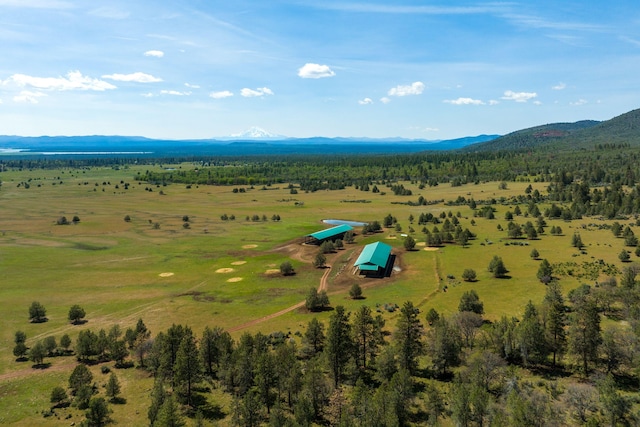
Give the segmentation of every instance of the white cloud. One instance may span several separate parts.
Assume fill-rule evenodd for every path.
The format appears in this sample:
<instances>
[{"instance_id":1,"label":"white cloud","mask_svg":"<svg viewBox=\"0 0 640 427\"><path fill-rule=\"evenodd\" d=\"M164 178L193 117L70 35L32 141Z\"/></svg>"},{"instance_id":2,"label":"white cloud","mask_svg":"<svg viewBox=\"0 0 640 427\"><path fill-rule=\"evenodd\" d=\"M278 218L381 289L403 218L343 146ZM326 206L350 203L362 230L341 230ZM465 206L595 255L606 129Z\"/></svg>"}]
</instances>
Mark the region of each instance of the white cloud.
<instances>
[{"instance_id":1,"label":"white cloud","mask_svg":"<svg viewBox=\"0 0 640 427\"><path fill-rule=\"evenodd\" d=\"M579 106L584 105L588 103L588 101L584 99L579 99L578 101L572 102L569 104L572 106Z\"/></svg>"},{"instance_id":2,"label":"white cloud","mask_svg":"<svg viewBox=\"0 0 640 427\"><path fill-rule=\"evenodd\" d=\"M317 79L322 78L331 77L335 76L335 72L328 66L319 64L311 63L307 63L298 70L298 76L302 78L308 78Z\"/></svg>"},{"instance_id":3,"label":"white cloud","mask_svg":"<svg viewBox=\"0 0 640 427\"><path fill-rule=\"evenodd\" d=\"M80 71L71 71L64 77L37 77L20 74L14 74L4 81L2 85L9 85L14 84L21 87L30 86L38 89L63 91L68 90L87 90L100 91L116 89L116 86L102 80L91 78L87 76L83 76Z\"/></svg>"},{"instance_id":4,"label":"white cloud","mask_svg":"<svg viewBox=\"0 0 640 427\"><path fill-rule=\"evenodd\" d=\"M397 96L420 95L425 90L425 86L422 82L418 81L413 83L410 85L399 85L394 88L391 88L388 92L388 96Z\"/></svg>"},{"instance_id":5,"label":"white cloud","mask_svg":"<svg viewBox=\"0 0 640 427\"><path fill-rule=\"evenodd\" d=\"M368 105L373 104L373 100L370 98L365 98L357 102L361 105Z\"/></svg>"},{"instance_id":6,"label":"white cloud","mask_svg":"<svg viewBox=\"0 0 640 427\"><path fill-rule=\"evenodd\" d=\"M391 102L391 99L387 97L383 97L379 100L384 104L389 104L387 103Z\"/></svg>"},{"instance_id":7,"label":"white cloud","mask_svg":"<svg viewBox=\"0 0 640 427\"><path fill-rule=\"evenodd\" d=\"M499 104L499 101L495 100L490 100L489 103L490 107L491 106Z\"/></svg>"},{"instance_id":8,"label":"white cloud","mask_svg":"<svg viewBox=\"0 0 640 427\"><path fill-rule=\"evenodd\" d=\"M265 95L274 95L274 94L269 88L265 87L261 88L258 88L254 90L247 88L243 88L241 91L241 96L246 97L261 97Z\"/></svg>"},{"instance_id":9,"label":"white cloud","mask_svg":"<svg viewBox=\"0 0 640 427\"><path fill-rule=\"evenodd\" d=\"M155 50L150 50L145 52L144 51L144 56L151 57L161 58L164 56L164 52L163 51Z\"/></svg>"},{"instance_id":10,"label":"white cloud","mask_svg":"<svg viewBox=\"0 0 640 427\"><path fill-rule=\"evenodd\" d=\"M552 89L555 90L562 90L566 88L566 84L561 82L556 85L552 86Z\"/></svg>"},{"instance_id":11,"label":"white cloud","mask_svg":"<svg viewBox=\"0 0 640 427\"><path fill-rule=\"evenodd\" d=\"M507 100L511 100L517 102L524 103L529 100L537 97L537 93L533 92L515 92L510 90L504 92L502 99Z\"/></svg>"},{"instance_id":12,"label":"white cloud","mask_svg":"<svg viewBox=\"0 0 640 427\"><path fill-rule=\"evenodd\" d=\"M160 93L164 95L181 96L187 96L191 95L191 92L190 91L186 92L182 92L173 90L161 90Z\"/></svg>"},{"instance_id":13,"label":"white cloud","mask_svg":"<svg viewBox=\"0 0 640 427\"><path fill-rule=\"evenodd\" d=\"M186 83L184 85L189 88L195 89L199 89L201 87L198 85Z\"/></svg>"},{"instance_id":14,"label":"white cloud","mask_svg":"<svg viewBox=\"0 0 640 427\"><path fill-rule=\"evenodd\" d=\"M149 92L150 93L145 93L141 95L146 98L150 98L154 97L154 94Z\"/></svg>"},{"instance_id":15,"label":"white cloud","mask_svg":"<svg viewBox=\"0 0 640 427\"><path fill-rule=\"evenodd\" d=\"M486 104L483 101L470 98L468 98L460 97L460 98L453 100L445 100L442 102L448 103L454 105L482 105Z\"/></svg>"},{"instance_id":16,"label":"white cloud","mask_svg":"<svg viewBox=\"0 0 640 427\"><path fill-rule=\"evenodd\" d=\"M35 104L39 103L38 98L48 96L41 92L25 91L21 91L20 94L13 97L14 102L21 103L26 103Z\"/></svg>"},{"instance_id":17,"label":"white cloud","mask_svg":"<svg viewBox=\"0 0 640 427\"><path fill-rule=\"evenodd\" d=\"M127 74L119 74L103 75L102 78L109 79L117 81L132 82L145 83L149 83L162 82L162 79L153 76L145 73L139 72Z\"/></svg>"},{"instance_id":18,"label":"white cloud","mask_svg":"<svg viewBox=\"0 0 640 427\"><path fill-rule=\"evenodd\" d=\"M223 91L211 92L208 96L214 99L222 99L234 96L235 95L231 92L227 90Z\"/></svg>"}]
</instances>

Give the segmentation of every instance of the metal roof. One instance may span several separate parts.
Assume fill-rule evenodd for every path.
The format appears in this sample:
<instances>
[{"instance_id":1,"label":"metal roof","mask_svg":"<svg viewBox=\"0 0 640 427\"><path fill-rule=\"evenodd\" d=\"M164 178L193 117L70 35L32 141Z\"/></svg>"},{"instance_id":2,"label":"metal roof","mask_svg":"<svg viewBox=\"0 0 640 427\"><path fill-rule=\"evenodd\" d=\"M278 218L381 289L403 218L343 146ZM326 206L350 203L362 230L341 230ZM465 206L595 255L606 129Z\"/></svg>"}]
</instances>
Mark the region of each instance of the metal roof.
<instances>
[{"instance_id":1,"label":"metal roof","mask_svg":"<svg viewBox=\"0 0 640 427\"><path fill-rule=\"evenodd\" d=\"M374 271L380 268L385 268L392 248L391 246L382 242L375 242L364 247L360 255L354 264L356 266L361 270L370 271Z\"/></svg>"},{"instance_id":2,"label":"metal roof","mask_svg":"<svg viewBox=\"0 0 640 427\"><path fill-rule=\"evenodd\" d=\"M352 231L354 229L350 225L344 224L338 226L316 232L309 235L307 235L318 240L322 240L330 238L337 235L345 233L348 231Z\"/></svg>"}]
</instances>

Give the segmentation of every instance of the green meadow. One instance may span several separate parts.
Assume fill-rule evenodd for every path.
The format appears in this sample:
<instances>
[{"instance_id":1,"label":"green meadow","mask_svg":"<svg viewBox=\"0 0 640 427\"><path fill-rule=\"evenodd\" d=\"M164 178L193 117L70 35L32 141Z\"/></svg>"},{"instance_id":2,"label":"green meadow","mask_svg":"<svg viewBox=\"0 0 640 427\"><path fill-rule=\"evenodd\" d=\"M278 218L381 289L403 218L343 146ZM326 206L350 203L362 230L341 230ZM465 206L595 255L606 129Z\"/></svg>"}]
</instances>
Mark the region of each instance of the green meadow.
<instances>
[{"instance_id":1,"label":"green meadow","mask_svg":"<svg viewBox=\"0 0 640 427\"><path fill-rule=\"evenodd\" d=\"M546 289L535 276L541 259L565 266L570 273L559 276L564 293L584 283L592 284L605 275L601 271L587 275L601 260L620 269L625 265L617 258L625 244L606 227L613 222L589 217L568 222L547 219L546 232L535 239L507 239L505 213L516 208L512 198L523 193L528 185L546 195L545 183L511 182L502 190L497 182L420 188L413 182L402 183L413 195L376 194L351 188L292 194L287 184L260 187L153 185L133 180L137 172L155 168L194 168L191 164L50 170L11 170L0 173L0 316L0 425L66 425L83 420L81 411L71 408L58 411L58 417L43 418L41 411L48 408L52 387L65 386L76 362L74 357L46 357L47 369L34 369L31 362L17 362L12 352L15 331L26 332L28 346L47 336L69 335L74 340L82 329L108 329L116 323L125 331L141 318L154 335L177 323L191 326L198 337L206 326L228 328L236 339L245 331L269 333L277 331L302 333L313 315L326 322L331 312L312 314L301 308L260 320L303 301L310 288L319 286L324 270L313 268L312 261L318 248L302 245L305 235L326 228L321 219L339 219L380 223L388 213L397 218L401 231L391 228L364 237L357 228L356 241L326 258L329 265L328 292L332 306L343 305L350 312L365 304L382 314L391 330L397 314L383 308L410 300L425 314L431 307L443 314L456 313L462 293L474 288L484 303L486 320L495 320L503 315L521 316L527 301L541 302ZM116 369L127 404L112 406L112 417L119 425L144 425L153 379L141 369ZM465 247L449 243L437 248L427 248L418 218L421 213L450 214L477 236ZM380 240L392 245L397 259L392 277L369 280L354 274L353 264L363 245ZM469 205L446 205L460 196L478 201L495 199L495 220L476 217ZM29 323L28 307L37 300L47 309L47 323ZM507 278L494 279L486 267L497 254L509 270ZM77 303L86 310L86 323L72 326L66 318L70 307ZM209 399L228 413L229 397L215 389ZM362 285L365 300L351 300L347 293L354 282ZM297 274L284 278L278 271L283 261L291 262ZM405 251L402 233L412 235L418 243L414 251ZM108 380L97 365L90 368L99 387ZM419 196L444 202L426 206L410 206ZM571 237L578 231L586 247L581 251L571 246ZM477 272L477 282L463 282L462 271L470 268ZM563 235L550 236L551 226L561 226ZM530 220L524 214L513 218L520 226ZM541 254L537 261L529 257L533 247ZM71 224L57 225L63 215ZM222 220L221 216L235 216L234 220ZM622 224L636 226L631 219Z\"/></svg>"}]
</instances>

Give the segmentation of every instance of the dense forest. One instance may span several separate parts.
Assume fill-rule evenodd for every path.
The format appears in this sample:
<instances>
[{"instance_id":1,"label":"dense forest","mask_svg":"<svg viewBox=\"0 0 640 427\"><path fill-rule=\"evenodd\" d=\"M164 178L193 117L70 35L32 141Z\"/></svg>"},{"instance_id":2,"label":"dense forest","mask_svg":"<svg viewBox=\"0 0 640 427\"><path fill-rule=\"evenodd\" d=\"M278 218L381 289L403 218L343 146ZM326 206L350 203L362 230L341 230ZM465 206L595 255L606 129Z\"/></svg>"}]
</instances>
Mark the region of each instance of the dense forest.
<instances>
[{"instance_id":1,"label":"dense forest","mask_svg":"<svg viewBox=\"0 0 640 427\"><path fill-rule=\"evenodd\" d=\"M136 364L155 378L147 414L150 426L184 425L185 416L200 422L229 416L234 426L309 426L314 423L336 426L400 426L415 423L437 425L446 418L461 426L637 425L640 415L631 410L638 399L627 392L638 389L637 369L640 352L640 285L635 267L624 268L619 282L613 277L596 287L585 285L569 292L566 299L551 264L542 262L538 275L547 285L545 299L526 304L522 318L504 317L491 323L484 319L482 298L473 289L462 294L458 312L446 318L433 309L424 314L409 301L401 307L384 307L399 312L396 326L389 333L381 316L365 304L353 314L336 305L326 326L313 317L303 333L244 334L236 341L224 329L207 327L198 338L188 325L175 325L152 336L142 320L124 332L117 325L107 331L83 331L74 343L64 336L59 345L48 337L35 345L41 363L46 355L65 355L73 348L80 362L69 378L69 395L65 383L51 391L54 407L71 403L87 410L89 425L102 425L109 413L100 409L105 399L92 396L92 377L85 364L115 360L119 369ZM231 413L223 414L219 406L204 397L216 388L232 396ZM111 373L106 392L113 402L120 398L117 373ZM631 328L601 327L601 315L630 323ZM555 378L572 374L591 380L562 387ZM523 378L515 366L523 367L540 376ZM26 337L19 331L16 335L16 355ZM500 273L498 264L489 267Z\"/></svg>"}]
</instances>

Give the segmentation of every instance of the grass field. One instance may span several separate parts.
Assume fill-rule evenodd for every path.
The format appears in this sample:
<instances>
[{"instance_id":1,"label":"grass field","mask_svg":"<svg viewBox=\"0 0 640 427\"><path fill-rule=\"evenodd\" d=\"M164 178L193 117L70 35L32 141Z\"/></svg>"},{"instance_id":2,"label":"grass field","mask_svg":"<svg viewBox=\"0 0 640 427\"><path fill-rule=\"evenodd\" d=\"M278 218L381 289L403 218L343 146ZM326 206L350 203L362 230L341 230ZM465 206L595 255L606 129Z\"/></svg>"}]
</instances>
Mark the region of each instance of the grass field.
<instances>
[{"instance_id":1,"label":"grass field","mask_svg":"<svg viewBox=\"0 0 640 427\"><path fill-rule=\"evenodd\" d=\"M370 222L391 214L397 218L405 234L411 225L418 243L425 241L421 226L409 224L409 214L417 218L422 213L460 212L460 224L478 235L466 248L450 244L432 251L419 244L415 251L405 252L401 235L391 228L372 236L357 235L355 243L327 258L332 267L327 284L331 303L353 311L364 303L372 307L412 300L424 313L432 307L444 314L456 312L461 293L474 288L485 305L485 317L492 321L504 314L520 316L528 299L539 304L546 289L535 277L540 261L529 258L532 247L552 263L576 263L574 276L560 277L565 292L583 283L594 283L594 279L577 277L582 267L599 260L622 267L618 257L624 242L602 226L611 222L589 218L570 222L547 220L548 226L562 226L562 236L541 235L539 239L516 245L507 238L504 214L515 206L496 204L496 219L474 218L469 206L412 206L396 203L424 199L452 201L461 196L478 200L507 198L524 193L527 183L511 183L503 190L494 182L454 187L443 185L421 189L408 181L402 184L413 191L413 196L380 195L351 189L292 194L285 185L234 193L232 187L170 185L159 187L133 181L136 172L151 167L107 168L7 171L0 174L0 314L0 425L65 425L82 420L78 410L66 409L72 418L43 418L40 412L49 407L49 393L55 385L65 386L76 359L69 357L47 358L49 369L33 370L30 362L16 362L12 353L14 332L25 331L28 346L49 335L58 339L67 332L73 340L81 329L108 329L116 323L124 330L141 318L154 334L178 323L190 325L199 336L205 326L228 328L236 338L246 330L268 333L278 331L303 332L312 315L300 308L244 329L239 327L303 301L310 287L318 287L323 271L310 265L317 249L301 246L302 236L325 228L320 220L331 218ZM117 370L127 404L113 406L113 419L122 425L145 425L152 380L138 369ZM363 245L380 239L393 246L399 270L386 279L363 279L353 274L352 264ZM502 256L510 278L494 279L486 269L493 255ZM48 322L36 324L28 322L28 306L35 300L46 306ZM74 326L66 320L70 305L79 304L87 311L87 324ZM362 285L366 299L355 301L348 298L348 289L355 281ZM283 261L291 261L297 273L285 278L276 272ZM478 282L464 283L460 277L466 267L478 272ZM571 246L571 236L578 231L586 247L582 253ZM211 400L225 410L228 398L212 393ZM61 216L81 219L77 224L55 225ZM104 384L108 377L92 366L97 384ZM381 310L389 328L393 327L395 314ZM544 183L532 183L533 187L546 194ZM515 222L523 225L529 218L515 216ZM235 220L222 221L221 215L235 215ZM184 216L189 216L189 228L184 228ZM256 215L268 221L246 220ZM315 314L326 321L329 312ZM282 221L270 220L277 213ZM170 167L190 168L185 164Z\"/></svg>"}]
</instances>

